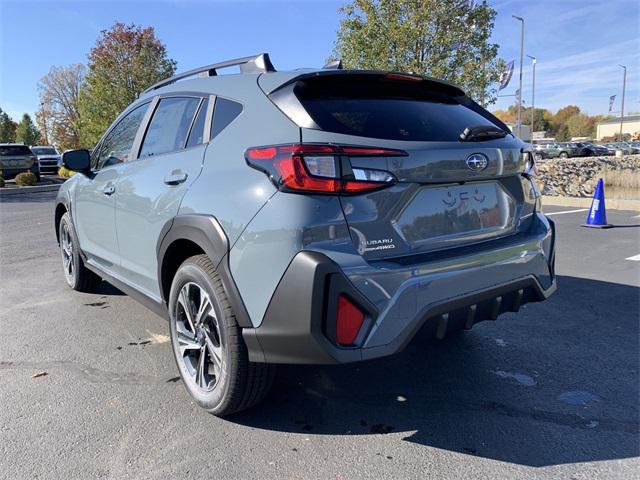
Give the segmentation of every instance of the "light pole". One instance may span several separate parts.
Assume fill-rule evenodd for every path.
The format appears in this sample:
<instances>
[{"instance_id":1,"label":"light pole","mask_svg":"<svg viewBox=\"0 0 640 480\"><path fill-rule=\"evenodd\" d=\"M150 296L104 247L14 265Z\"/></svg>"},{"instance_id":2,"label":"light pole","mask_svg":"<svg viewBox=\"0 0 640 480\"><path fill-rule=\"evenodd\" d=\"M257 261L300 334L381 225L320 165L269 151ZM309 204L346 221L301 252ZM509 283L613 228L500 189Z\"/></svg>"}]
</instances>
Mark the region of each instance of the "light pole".
<instances>
[{"instance_id":1,"label":"light pole","mask_svg":"<svg viewBox=\"0 0 640 480\"><path fill-rule=\"evenodd\" d=\"M537 60L535 56L526 55L532 60L532 91L531 114L531 135L533 136L534 127L535 109L535 72Z\"/></svg>"},{"instance_id":2,"label":"light pole","mask_svg":"<svg viewBox=\"0 0 640 480\"><path fill-rule=\"evenodd\" d=\"M621 110L620 133L620 140L618 141L622 142L623 140L623 132L624 110L625 93L626 85L626 75L627 67L623 65L618 65L624 70L623 79L622 99L621 104Z\"/></svg>"},{"instance_id":3,"label":"light pole","mask_svg":"<svg viewBox=\"0 0 640 480\"><path fill-rule=\"evenodd\" d=\"M522 94L522 87L523 67L524 45L524 18L514 15L512 15L513 18L521 22L521 29L520 52L520 58L519 81L519 93L517 115L518 136L521 137L521 116Z\"/></svg>"},{"instance_id":4,"label":"light pole","mask_svg":"<svg viewBox=\"0 0 640 480\"><path fill-rule=\"evenodd\" d=\"M44 131L44 143L48 145L48 137L47 132L46 119L44 107L44 102L41 102L40 106L41 106L42 119L43 123Z\"/></svg>"}]
</instances>

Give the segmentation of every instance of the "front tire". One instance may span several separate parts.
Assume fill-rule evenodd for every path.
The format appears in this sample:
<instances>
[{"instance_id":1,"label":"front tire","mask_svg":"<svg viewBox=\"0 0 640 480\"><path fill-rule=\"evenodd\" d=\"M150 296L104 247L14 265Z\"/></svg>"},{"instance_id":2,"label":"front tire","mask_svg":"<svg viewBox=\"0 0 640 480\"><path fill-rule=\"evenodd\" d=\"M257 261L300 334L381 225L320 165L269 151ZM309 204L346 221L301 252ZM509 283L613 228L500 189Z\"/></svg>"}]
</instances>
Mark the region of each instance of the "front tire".
<instances>
[{"instance_id":1,"label":"front tire","mask_svg":"<svg viewBox=\"0 0 640 480\"><path fill-rule=\"evenodd\" d=\"M63 271L67 284L74 290L84 292L92 293L96 292L102 280L99 276L87 269L79 253L79 247L68 211L62 217L59 226L59 241L62 261Z\"/></svg>"},{"instance_id":2,"label":"front tire","mask_svg":"<svg viewBox=\"0 0 640 480\"><path fill-rule=\"evenodd\" d=\"M251 407L261 401L267 394L274 380L275 366L249 362L247 350L239 327L218 273L206 255L198 255L189 258L180 266L173 280L169 297L170 333L173 352L183 384L198 405L214 415L223 416Z\"/></svg>"},{"instance_id":3,"label":"front tire","mask_svg":"<svg viewBox=\"0 0 640 480\"><path fill-rule=\"evenodd\" d=\"M568 158L568 154L565 152L561 152L559 155L559 157L563 159L567 159Z\"/></svg>"}]
</instances>

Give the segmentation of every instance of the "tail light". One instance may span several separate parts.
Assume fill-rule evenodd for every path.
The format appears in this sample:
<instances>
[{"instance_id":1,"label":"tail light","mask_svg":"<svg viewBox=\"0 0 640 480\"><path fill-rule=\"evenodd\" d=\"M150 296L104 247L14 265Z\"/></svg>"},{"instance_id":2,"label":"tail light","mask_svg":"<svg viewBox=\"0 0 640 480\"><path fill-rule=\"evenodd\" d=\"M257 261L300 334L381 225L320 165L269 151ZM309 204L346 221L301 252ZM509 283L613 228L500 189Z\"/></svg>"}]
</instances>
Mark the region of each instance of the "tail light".
<instances>
[{"instance_id":1,"label":"tail light","mask_svg":"<svg viewBox=\"0 0 640 480\"><path fill-rule=\"evenodd\" d=\"M338 299L336 323L336 339L337 343L343 346L350 346L354 344L362 326L364 319L364 315L360 309L355 305L344 295L340 295Z\"/></svg>"},{"instance_id":2,"label":"tail light","mask_svg":"<svg viewBox=\"0 0 640 480\"><path fill-rule=\"evenodd\" d=\"M276 186L281 190L302 193L306 192L334 194L355 194L385 188L394 184L397 180L391 173L383 170L360 168L352 168L349 157L407 156L406 152L399 150L371 147L333 145L329 144L294 144L250 148L244 153L248 165L267 174Z\"/></svg>"}]
</instances>

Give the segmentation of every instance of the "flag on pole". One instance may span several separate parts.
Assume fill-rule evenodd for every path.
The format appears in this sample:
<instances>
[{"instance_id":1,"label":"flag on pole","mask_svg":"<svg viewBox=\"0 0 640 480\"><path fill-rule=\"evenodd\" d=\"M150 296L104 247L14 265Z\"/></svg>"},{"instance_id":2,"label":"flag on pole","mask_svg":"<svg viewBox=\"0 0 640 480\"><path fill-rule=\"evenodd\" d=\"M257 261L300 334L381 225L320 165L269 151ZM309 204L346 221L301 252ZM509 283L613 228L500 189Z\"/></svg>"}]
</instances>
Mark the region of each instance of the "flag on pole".
<instances>
[{"instance_id":1,"label":"flag on pole","mask_svg":"<svg viewBox=\"0 0 640 480\"><path fill-rule=\"evenodd\" d=\"M499 81L500 83L499 90L502 90L507 87L512 77L514 68L514 60L510 61L505 67L504 71L500 74Z\"/></svg>"},{"instance_id":2,"label":"flag on pole","mask_svg":"<svg viewBox=\"0 0 640 480\"><path fill-rule=\"evenodd\" d=\"M616 95L613 95L609 97L609 108L608 112L611 112L613 107L614 102L616 97Z\"/></svg>"}]
</instances>

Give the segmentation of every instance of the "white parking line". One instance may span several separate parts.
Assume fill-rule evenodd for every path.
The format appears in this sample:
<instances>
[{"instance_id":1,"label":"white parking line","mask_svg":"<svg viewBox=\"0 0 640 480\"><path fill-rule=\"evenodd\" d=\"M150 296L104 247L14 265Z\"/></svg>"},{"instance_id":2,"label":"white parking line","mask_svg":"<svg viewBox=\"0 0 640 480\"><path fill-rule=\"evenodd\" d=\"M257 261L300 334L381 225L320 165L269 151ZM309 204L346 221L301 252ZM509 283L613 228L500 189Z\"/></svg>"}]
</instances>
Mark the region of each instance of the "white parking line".
<instances>
[{"instance_id":1,"label":"white parking line","mask_svg":"<svg viewBox=\"0 0 640 480\"><path fill-rule=\"evenodd\" d=\"M640 261L640 254L626 258L626 260L633 261Z\"/></svg>"},{"instance_id":2,"label":"white parking line","mask_svg":"<svg viewBox=\"0 0 640 480\"><path fill-rule=\"evenodd\" d=\"M583 208L585 209L579 209L566 211L554 212L549 213L545 213L546 216L558 215L562 214L566 214L580 212L588 211L589 209L587 208Z\"/></svg>"}]
</instances>

